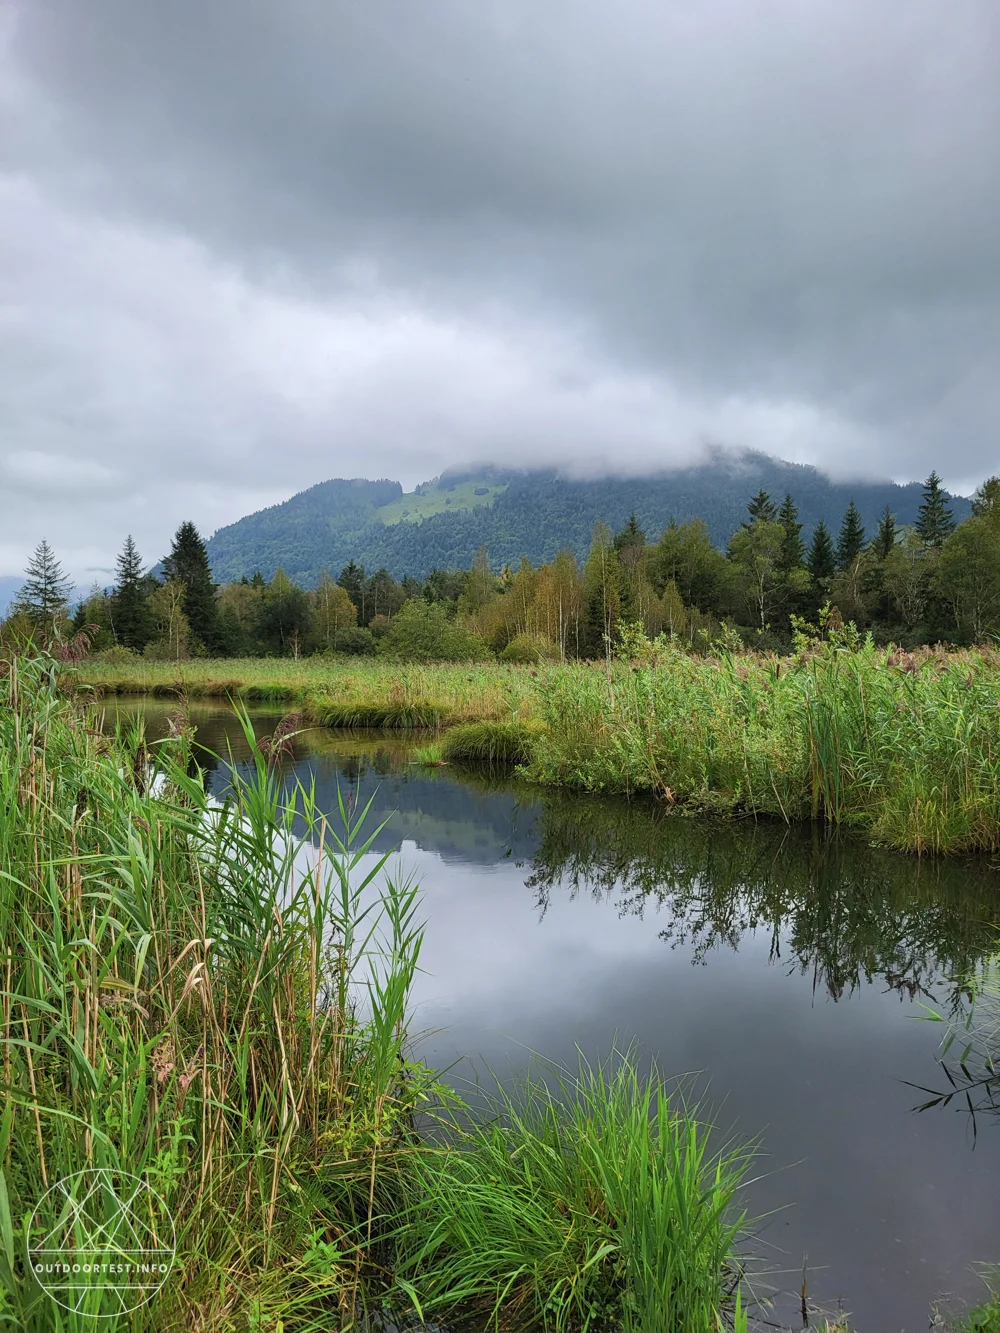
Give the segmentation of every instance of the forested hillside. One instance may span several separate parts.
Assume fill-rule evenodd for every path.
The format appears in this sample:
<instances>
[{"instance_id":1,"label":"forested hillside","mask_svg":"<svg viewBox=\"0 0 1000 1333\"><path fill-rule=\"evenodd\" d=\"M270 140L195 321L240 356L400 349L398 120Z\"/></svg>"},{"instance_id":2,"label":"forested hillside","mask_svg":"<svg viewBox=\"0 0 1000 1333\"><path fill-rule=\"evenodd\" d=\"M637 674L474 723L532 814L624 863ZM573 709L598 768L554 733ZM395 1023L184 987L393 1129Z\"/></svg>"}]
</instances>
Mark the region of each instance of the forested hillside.
<instances>
[{"instance_id":1,"label":"forested hillside","mask_svg":"<svg viewBox=\"0 0 1000 1333\"><path fill-rule=\"evenodd\" d=\"M674 518L679 522L702 517L715 544L722 549L746 517L747 496L762 488L775 495L793 494L807 541L819 519L836 532L848 503L853 499L866 529L872 533L887 505L901 527L915 521L922 491L919 483L835 483L814 468L749 453L734 459L720 459L685 470L645 477L568 480L550 471L511 473L488 468L475 473L451 473L406 495L396 481L333 480L314 486L283 503L244 518L216 533L207 544L215 580L220 583L259 571L269 580L280 566L295 581L314 587L324 569L335 572L352 560L370 569L386 568L396 577L425 577L434 569L469 569L477 549L485 544L492 566L515 565L525 556L535 565L551 560L560 549L569 549L582 561L589 549L594 522L602 520L619 530L634 512L641 528L654 537ZM957 496L950 501L957 520L969 514L969 502Z\"/></svg>"}]
</instances>

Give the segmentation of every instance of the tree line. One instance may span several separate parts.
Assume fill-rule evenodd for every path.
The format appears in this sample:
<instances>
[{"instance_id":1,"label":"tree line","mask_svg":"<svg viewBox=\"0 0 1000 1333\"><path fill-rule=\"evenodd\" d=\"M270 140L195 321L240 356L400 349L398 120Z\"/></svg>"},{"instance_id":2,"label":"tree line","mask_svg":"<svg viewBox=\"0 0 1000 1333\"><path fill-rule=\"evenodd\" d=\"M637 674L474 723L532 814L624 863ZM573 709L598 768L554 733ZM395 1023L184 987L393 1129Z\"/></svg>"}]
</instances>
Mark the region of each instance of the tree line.
<instances>
[{"instance_id":1,"label":"tree line","mask_svg":"<svg viewBox=\"0 0 1000 1333\"><path fill-rule=\"evenodd\" d=\"M884 641L974 643L1000 632L1000 478L988 478L973 497L971 517L956 525L936 472L926 479L916 524L899 529L888 507L869 536L852 500L835 535L820 521L806 544L792 495L779 502L762 489L749 500L746 519L722 552L713 544L703 520L670 524L651 542L633 516L619 533L598 522L583 567L568 550L546 564L492 569L486 548L480 548L469 571L434 570L426 579L395 579L385 567L370 573L352 560L335 577L323 570L314 589L299 587L279 569L269 582L260 575L215 585L205 545L193 523L180 524L158 578L148 572L130 535L117 558L114 585L92 591L70 614L70 584L47 542L38 545L4 627L4 636L45 634L67 639L84 631L92 650L162 659L208 656L280 655L296 657L319 652L376 653L431 660L499 656L508 660L603 656L632 625L706 649L725 628L756 647L783 649L798 624L852 622Z\"/></svg>"}]
</instances>

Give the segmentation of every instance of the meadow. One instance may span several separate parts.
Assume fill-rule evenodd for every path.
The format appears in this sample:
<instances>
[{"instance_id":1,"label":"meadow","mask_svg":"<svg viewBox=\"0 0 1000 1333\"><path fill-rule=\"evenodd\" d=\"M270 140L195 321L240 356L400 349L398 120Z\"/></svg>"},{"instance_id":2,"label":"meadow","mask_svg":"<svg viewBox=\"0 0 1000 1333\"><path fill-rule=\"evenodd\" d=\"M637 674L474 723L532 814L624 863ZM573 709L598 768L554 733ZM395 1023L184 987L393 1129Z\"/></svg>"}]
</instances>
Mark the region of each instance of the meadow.
<instances>
[{"instance_id":1,"label":"meadow","mask_svg":"<svg viewBox=\"0 0 1000 1333\"><path fill-rule=\"evenodd\" d=\"M179 707L168 739L151 747L137 719L106 735L97 716L58 688L56 662L39 656L4 663L0 707L0 935L3 941L3 1109L0 1115L0 1321L31 1333L80 1333L89 1328L237 1333L373 1328L372 1315L475 1318L479 1330L516 1326L574 1333L602 1327L628 1333L708 1333L747 1329L740 1288L744 1216L738 1199L752 1150L717 1144L693 1107L657 1072L641 1076L629 1054L498 1092L476 1115L409 1054L407 1001L422 942L418 885L389 877L385 857L369 854L374 831L341 805L336 829L303 786L286 787L278 775L289 728L258 744L244 714L251 763L230 772L228 800L213 804L191 755L191 728ZM122 1258L118 1241L98 1240L67 1215L59 1185L84 1170L101 1172L102 1189L89 1198L90 1224L115 1231L130 1176L147 1181L173 1219L177 1251L161 1287L143 1304L103 1270L58 1287L61 1305L36 1282L31 1248L58 1235L64 1257L92 1265Z\"/></svg>"},{"instance_id":2,"label":"meadow","mask_svg":"<svg viewBox=\"0 0 1000 1333\"><path fill-rule=\"evenodd\" d=\"M430 752L444 762L514 762L529 781L572 789L624 793L652 791L677 809L721 816L808 820L855 827L886 846L916 854L992 852L1000 848L1000 655L989 649L904 651L878 647L844 631L827 641L808 641L792 656L725 651L703 658L675 648L640 645L634 657L609 663L503 664L415 664L331 658L119 663L85 660L64 681L96 695L133 693L274 702L296 708L311 725L342 727L434 728L441 732Z\"/></svg>"}]
</instances>

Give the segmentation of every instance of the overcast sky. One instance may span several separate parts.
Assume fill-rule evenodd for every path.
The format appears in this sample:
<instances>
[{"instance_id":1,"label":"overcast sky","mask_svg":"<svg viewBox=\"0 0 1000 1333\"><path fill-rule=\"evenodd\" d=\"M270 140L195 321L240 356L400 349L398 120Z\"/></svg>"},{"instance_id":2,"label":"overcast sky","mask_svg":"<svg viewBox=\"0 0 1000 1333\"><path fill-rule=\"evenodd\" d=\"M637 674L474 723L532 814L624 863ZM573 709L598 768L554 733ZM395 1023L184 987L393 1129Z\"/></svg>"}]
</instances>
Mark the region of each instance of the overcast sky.
<instances>
[{"instance_id":1,"label":"overcast sky","mask_svg":"<svg viewBox=\"0 0 1000 1333\"><path fill-rule=\"evenodd\" d=\"M128 529L150 563L162 555L179 520L191 516L205 532L330 476L395 476L408 487L459 463L559 464L590 473L686 463L708 443L757 448L844 474L922 478L933 466L965 493L1000 463L1000 9L993 0L285 0L0 0L0 575L14 573L43 534L81 583L107 568Z\"/></svg>"}]
</instances>

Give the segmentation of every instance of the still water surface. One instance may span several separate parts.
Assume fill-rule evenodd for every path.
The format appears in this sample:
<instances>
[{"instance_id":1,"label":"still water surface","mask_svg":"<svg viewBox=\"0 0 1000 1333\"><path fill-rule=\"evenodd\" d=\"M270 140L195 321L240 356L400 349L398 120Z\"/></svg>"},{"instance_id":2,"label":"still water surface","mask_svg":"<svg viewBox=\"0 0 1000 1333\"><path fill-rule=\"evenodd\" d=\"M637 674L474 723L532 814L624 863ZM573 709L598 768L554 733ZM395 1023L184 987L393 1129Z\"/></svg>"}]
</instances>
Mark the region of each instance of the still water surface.
<instances>
[{"instance_id":1,"label":"still water surface","mask_svg":"<svg viewBox=\"0 0 1000 1333\"><path fill-rule=\"evenodd\" d=\"M932 1304L979 1300L983 1289L972 1269L975 1262L1000 1261L1000 1119L979 1121L975 1140L967 1110L913 1110L925 1098L906 1083L936 1088L944 1082L936 1057L941 1028L921 1020L923 1002L945 1004L961 990L951 979L974 970L993 945L1000 908L1000 876L983 862L919 863L870 849L863 843L768 825L718 823L676 817L653 805L541 792L510 779L415 766L399 737L317 731L300 735L286 772L314 782L321 808L336 816L338 787L363 805L374 793L373 818L389 821L376 847L399 847L400 864L420 880L427 927L414 999L419 1054L461 1083L490 1067L505 1077L523 1071L531 1052L575 1066L577 1045L591 1059L631 1042L666 1073L694 1073L723 1126L763 1141L765 1175L750 1188L751 1211L772 1216L761 1226L758 1249L773 1270L757 1287L776 1301L770 1318L799 1328L804 1265L810 1301L851 1312L858 1333L912 1333L927 1328ZM222 708L194 707L199 742L217 753L246 756L236 718ZM167 708L141 704L151 736L163 733ZM279 716L259 712L254 722L261 735L271 732Z\"/></svg>"}]
</instances>

